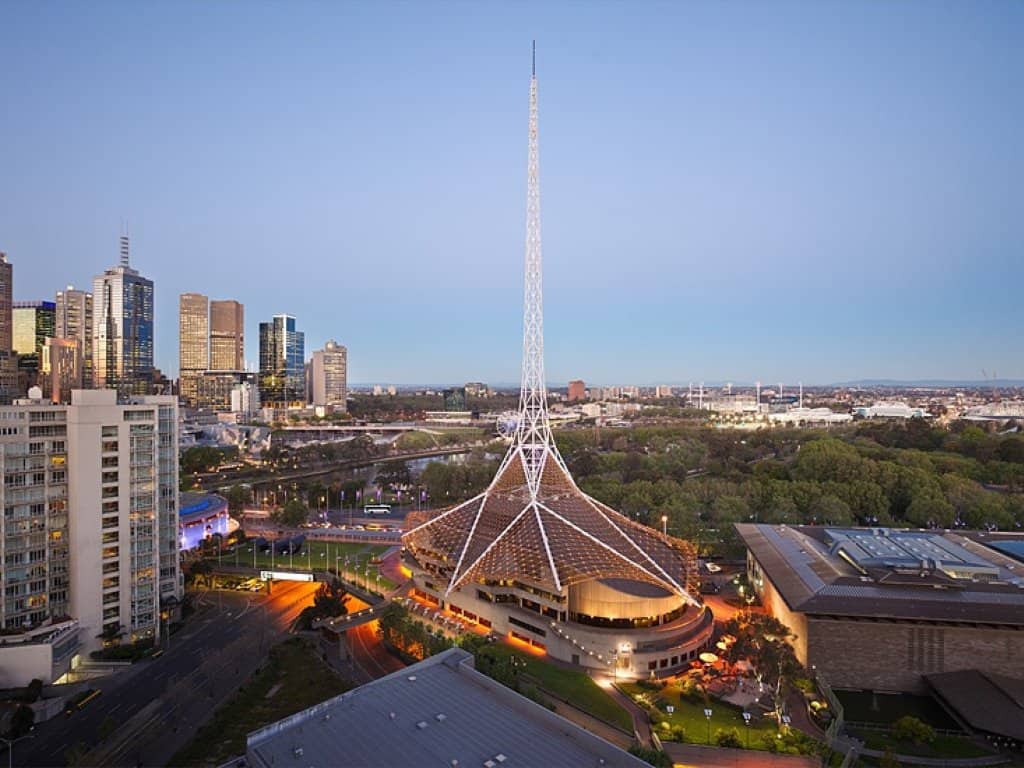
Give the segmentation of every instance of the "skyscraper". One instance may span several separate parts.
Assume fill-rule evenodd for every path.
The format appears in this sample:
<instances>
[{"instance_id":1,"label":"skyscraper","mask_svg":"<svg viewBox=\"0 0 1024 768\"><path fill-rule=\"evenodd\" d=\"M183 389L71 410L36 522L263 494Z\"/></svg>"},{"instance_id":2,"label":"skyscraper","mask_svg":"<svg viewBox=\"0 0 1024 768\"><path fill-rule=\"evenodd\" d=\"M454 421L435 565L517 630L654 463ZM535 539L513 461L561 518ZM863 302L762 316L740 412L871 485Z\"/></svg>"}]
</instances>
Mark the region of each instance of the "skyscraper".
<instances>
[{"instance_id":1,"label":"skyscraper","mask_svg":"<svg viewBox=\"0 0 1024 768\"><path fill-rule=\"evenodd\" d=\"M61 339L72 339L77 341L80 370L78 388L84 386L91 387L93 383L93 295L87 291L77 290L69 285L66 290L56 292L56 319L55 336Z\"/></svg>"},{"instance_id":2,"label":"skyscraper","mask_svg":"<svg viewBox=\"0 0 1024 768\"><path fill-rule=\"evenodd\" d=\"M12 313L13 327L13 348L17 356L19 394L23 394L31 387L39 383L41 355L46 338L55 336L55 303L47 301L15 301L13 305Z\"/></svg>"},{"instance_id":3,"label":"skyscraper","mask_svg":"<svg viewBox=\"0 0 1024 768\"><path fill-rule=\"evenodd\" d=\"M0 251L0 404L8 404L12 402L17 393L17 380L16 359L13 352L13 317L12 313L13 291L13 266L7 259L6 253Z\"/></svg>"},{"instance_id":4,"label":"skyscraper","mask_svg":"<svg viewBox=\"0 0 1024 768\"><path fill-rule=\"evenodd\" d=\"M215 300L210 302L210 354L209 369L216 371L240 371L244 369L244 306L235 300Z\"/></svg>"},{"instance_id":5,"label":"skyscraper","mask_svg":"<svg viewBox=\"0 0 1024 768\"><path fill-rule=\"evenodd\" d=\"M186 293L179 296L179 360L180 394L189 405L195 405L198 392L198 380L202 372L210 368L210 348L209 301L206 295L195 293Z\"/></svg>"},{"instance_id":6,"label":"skyscraper","mask_svg":"<svg viewBox=\"0 0 1024 768\"><path fill-rule=\"evenodd\" d=\"M82 388L81 348L78 339L48 338L45 341L42 351L41 360L40 383L44 396L51 399L53 403L69 404L72 390Z\"/></svg>"},{"instance_id":7,"label":"skyscraper","mask_svg":"<svg viewBox=\"0 0 1024 768\"><path fill-rule=\"evenodd\" d=\"M314 406L331 406L338 410L345 411L347 396L347 350L345 346L337 344L335 340L329 340L323 350L316 351L312 354L311 365L312 393L311 399Z\"/></svg>"},{"instance_id":8,"label":"skyscraper","mask_svg":"<svg viewBox=\"0 0 1024 768\"><path fill-rule=\"evenodd\" d=\"M260 398L263 405L281 407L305 402L304 345L304 334L296 330L294 316L276 315L270 323L260 323L260 367L259 378Z\"/></svg>"},{"instance_id":9,"label":"skyscraper","mask_svg":"<svg viewBox=\"0 0 1024 768\"><path fill-rule=\"evenodd\" d=\"M116 389L120 398L124 399L134 394L145 394L151 391L153 382L154 283L129 266L129 238L123 235L120 239L120 263L93 279L93 352L94 382L96 387Z\"/></svg>"}]
</instances>

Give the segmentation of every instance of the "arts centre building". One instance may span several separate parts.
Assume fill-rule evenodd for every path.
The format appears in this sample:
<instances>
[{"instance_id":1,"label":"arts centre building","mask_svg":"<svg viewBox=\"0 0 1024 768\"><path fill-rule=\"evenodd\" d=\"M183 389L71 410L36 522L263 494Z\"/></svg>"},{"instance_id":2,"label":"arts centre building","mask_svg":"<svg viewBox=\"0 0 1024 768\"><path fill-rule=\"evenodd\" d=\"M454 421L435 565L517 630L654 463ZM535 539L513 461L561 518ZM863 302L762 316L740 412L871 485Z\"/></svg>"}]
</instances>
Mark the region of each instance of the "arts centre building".
<instances>
[{"instance_id":1,"label":"arts centre building","mask_svg":"<svg viewBox=\"0 0 1024 768\"><path fill-rule=\"evenodd\" d=\"M671 672L685 666L707 647L713 631L713 616L697 597L697 563L693 546L632 521L583 493L576 485L557 450L549 426L544 379L536 77L531 86L522 392L514 440L492 483L484 493L450 509L436 513L413 513L406 520L405 565L412 571L416 597L561 660L630 677L644 677Z\"/></svg>"}]
</instances>

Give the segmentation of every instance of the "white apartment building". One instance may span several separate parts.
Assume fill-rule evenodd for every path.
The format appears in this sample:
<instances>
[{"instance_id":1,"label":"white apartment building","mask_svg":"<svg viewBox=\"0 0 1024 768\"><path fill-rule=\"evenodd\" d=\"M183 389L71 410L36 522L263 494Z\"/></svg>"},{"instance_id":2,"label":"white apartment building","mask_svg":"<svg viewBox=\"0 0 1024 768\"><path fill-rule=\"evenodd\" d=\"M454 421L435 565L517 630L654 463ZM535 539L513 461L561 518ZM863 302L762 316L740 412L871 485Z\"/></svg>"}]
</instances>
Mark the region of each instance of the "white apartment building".
<instances>
[{"instance_id":1,"label":"white apartment building","mask_svg":"<svg viewBox=\"0 0 1024 768\"><path fill-rule=\"evenodd\" d=\"M332 406L339 410L346 411L347 391L347 348L330 339L325 345L324 350L315 351L312 355L310 366L311 382L311 401L314 406Z\"/></svg>"},{"instance_id":2,"label":"white apartment building","mask_svg":"<svg viewBox=\"0 0 1024 768\"><path fill-rule=\"evenodd\" d=\"M41 399L20 400L10 406L0 406L0 463L4 479L0 500L4 510L0 539L3 592L0 596L0 626L9 633L0 640L0 686L23 685L36 676L48 682L66 672L76 651L84 655L111 642L127 642L159 636L160 610L183 597L178 560L178 515L177 399L169 396L142 396L118 405L115 390L75 390L70 405L51 404Z\"/></svg>"}]
</instances>

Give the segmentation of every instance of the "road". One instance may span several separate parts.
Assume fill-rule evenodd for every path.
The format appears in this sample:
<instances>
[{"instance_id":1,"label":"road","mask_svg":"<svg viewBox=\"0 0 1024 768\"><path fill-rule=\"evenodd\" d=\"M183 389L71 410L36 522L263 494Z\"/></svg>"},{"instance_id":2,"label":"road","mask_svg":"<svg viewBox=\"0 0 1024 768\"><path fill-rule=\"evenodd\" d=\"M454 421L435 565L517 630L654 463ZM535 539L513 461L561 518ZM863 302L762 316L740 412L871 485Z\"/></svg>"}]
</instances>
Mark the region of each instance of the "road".
<instances>
[{"instance_id":1,"label":"road","mask_svg":"<svg viewBox=\"0 0 1024 768\"><path fill-rule=\"evenodd\" d=\"M189 619L184 629L173 636L162 657L139 662L116 674L94 681L91 685L103 694L70 717L61 715L37 726L31 752L22 747L19 764L31 768L48 768L65 765L65 753L78 744L91 751L87 763L101 765L163 765L256 668L263 663L271 646L282 638L303 608L311 604L317 583L276 582L271 595L221 591L202 595L197 612ZM108 718L117 723L117 729L102 745L98 735L101 725Z\"/></svg>"}]
</instances>

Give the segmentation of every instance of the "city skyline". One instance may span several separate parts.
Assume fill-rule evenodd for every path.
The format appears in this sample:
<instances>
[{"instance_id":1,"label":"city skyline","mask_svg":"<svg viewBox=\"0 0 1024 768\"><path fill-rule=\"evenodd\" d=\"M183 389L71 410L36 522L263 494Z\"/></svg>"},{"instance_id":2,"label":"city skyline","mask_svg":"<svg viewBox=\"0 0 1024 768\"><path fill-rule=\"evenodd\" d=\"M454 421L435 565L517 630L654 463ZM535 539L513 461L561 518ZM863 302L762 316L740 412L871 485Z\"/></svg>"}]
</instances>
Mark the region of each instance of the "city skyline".
<instances>
[{"instance_id":1,"label":"city skyline","mask_svg":"<svg viewBox=\"0 0 1024 768\"><path fill-rule=\"evenodd\" d=\"M984 15L953 7L745 6L746 24L726 8L653 9L645 15L601 7L579 17L559 8L531 15L500 8L472 15L414 9L397 22L368 8L253 10L244 20L218 7L198 9L194 28L160 5L126 13L120 7L8 10L0 37L19 65L7 89L12 112L36 117L1 127L15 185L0 192L0 246L14 266L14 300L50 300L69 283L81 288L114 262L119 220L128 218L135 267L156 285L155 366L176 372L178 295L191 291L236 299L248 308L246 359L255 368L258 320L284 313L295 315L311 350L336 337L351 350L350 382L514 382L519 323L507 307L522 278L511 255L521 246L516 91L527 41L536 36L547 85L540 109L547 128L546 205L555 222L548 230L548 373L551 381L667 383L691 380L839 382L867 378L981 380L982 369L1006 379L1024 378L1017 335L1024 313L1012 290L1024 272L1016 253L1024 237L1011 194L1024 162L1013 144L1023 116L1010 74L1024 64L1013 43L1024 22L1021 6L995 2ZM93 26L117 31L114 47L100 51L85 43ZM302 55L258 60L258 53L299 40ZM157 31L143 46L130 32L143 24ZM232 40L245 42L226 59L220 47Z\"/></svg>"}]
</instances>

